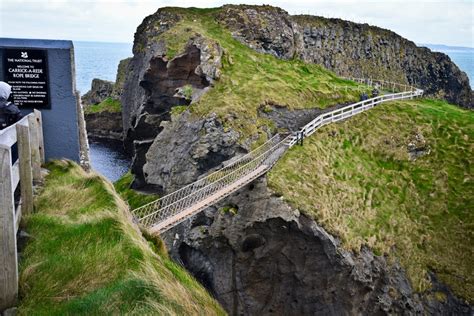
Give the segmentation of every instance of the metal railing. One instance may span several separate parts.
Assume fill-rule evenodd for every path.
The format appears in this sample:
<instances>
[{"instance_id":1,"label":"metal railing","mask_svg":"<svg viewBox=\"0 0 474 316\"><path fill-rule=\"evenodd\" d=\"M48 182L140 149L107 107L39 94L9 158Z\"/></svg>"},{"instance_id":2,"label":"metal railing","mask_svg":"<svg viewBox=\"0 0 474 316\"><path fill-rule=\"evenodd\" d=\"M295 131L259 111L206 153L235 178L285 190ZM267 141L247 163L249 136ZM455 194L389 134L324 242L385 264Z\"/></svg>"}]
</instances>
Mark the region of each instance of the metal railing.
<instances>
[{"instance_id":1,"label":"metal railing","mask_svg":"<svg viewBox=\"0 0 474 316\"><path fill-rule=\"evenodd\" d=\"M217 202L269 170L284 153L287 149L295 145L299 140L312 134L322 126L345 119L365 111L383 102L417 97L423 95L423 90L406 85L388 82L380 80L353 78L345 78L366 85L373 86L382 91L403 91L400 92L382 95L352 104L320 115L306 125L298 132L288 135L277 134L259 147L218 170L180 189L132 211L133 215L140 223L151 231L161 233Z\"/></svg>"},{"instance_id":2,"label":"metal railing","mask_svg":"<svg viewBox=\"0 0 474 316\"><path fill-rule=\"evenodd\" d=\"M277 133L276 135L259 147L226 166L176 191L132 211L133 215L138 219L140 223L146 227L153 227L169 218L174 216L185 210L191 210L193 214L200 210L191 208L195 205L246 176L252 176L252 173L259 169L258 173L265 173L278 159L285 151L288 144L288 140L291 135L285 136ZM175 223L182 221L177 219ZM265 168L259 168L260 166L265 166Z\"/></svg>"}]
</instances>

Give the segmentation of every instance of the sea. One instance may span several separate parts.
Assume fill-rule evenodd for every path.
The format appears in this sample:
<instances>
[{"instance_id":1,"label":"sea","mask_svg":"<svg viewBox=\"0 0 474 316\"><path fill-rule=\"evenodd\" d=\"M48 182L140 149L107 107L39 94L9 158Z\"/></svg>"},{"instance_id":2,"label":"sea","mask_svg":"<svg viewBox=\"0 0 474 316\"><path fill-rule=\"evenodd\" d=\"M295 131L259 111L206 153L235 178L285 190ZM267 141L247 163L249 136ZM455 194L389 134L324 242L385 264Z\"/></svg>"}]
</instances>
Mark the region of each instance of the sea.
<instances>
[{"instance_id":1,"label":"sea","mask_svg":"<svg viewBox=\"0 0 474 316\"><path fill-rule=\"evenodd\" d=\"M132 56L132 43L126 43L83 42L79 41L74 41L75 58L76 68L76 86L82 95L90 90L92 79L97 78L111 81L115 81L116 74L118 65L121 60ZM131 159L126 155L120 142L114 141L103 141L95 139L89 139L90 159L92 168L113 182L116 181L130 169Z\"/></svg>"},{"instance_id":2,"label":"sea","mask_svg":"<svg viewBox=\"0 0 474 316\"><path fill-rule=\"evenodd\" d=\"M114 43L74 41L76 69L76 79L77 89L83 94L90 90L91 84L93 78L98 78L115 82L115 78L118 65L121 60L132 56L132 43ZM95 140L90 140L90 155L92 167L112 181L119 179L130 168L130 160L123 151L121 144L114 142L103 142ZM422 44L418 46L425 46L434 51L442 52L448 55L454 63L456 63L460 69L467 73L472 88L474 84L474 48L456 47L442 45Z\"/></svg>"}]
</instances>

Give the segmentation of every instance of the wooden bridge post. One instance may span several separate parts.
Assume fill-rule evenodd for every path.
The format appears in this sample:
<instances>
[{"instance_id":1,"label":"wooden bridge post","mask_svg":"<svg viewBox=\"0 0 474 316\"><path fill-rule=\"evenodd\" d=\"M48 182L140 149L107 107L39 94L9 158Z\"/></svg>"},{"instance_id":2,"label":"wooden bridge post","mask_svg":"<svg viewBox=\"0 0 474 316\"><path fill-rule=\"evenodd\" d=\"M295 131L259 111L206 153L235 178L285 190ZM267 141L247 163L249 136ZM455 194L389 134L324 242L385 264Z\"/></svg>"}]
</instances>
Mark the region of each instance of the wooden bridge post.
<instances>
[{"instance_id":1,"label":"wooden bridge post","mask_svg":"<svg viewBox=\"0 0 474 316\"><path fill-rule=\"evenodd\" d=\"M33 174L32 169L33 151L30 146L31 137L35 132L35 128L31 129L32 125L19 123L16 126L19 157L21 197L21 210L22 214L31 214L33 210Z\"/></svg>"},{"instance_id":2,"label":"wooden bridge post","mask_svg":"<svg viewBox=\"0 0 474 316\"><path fill-rule=\"evenodd\" d=\"M44 141L44 140L42 124L42 115L40 111L35 109L34 112L36 119L36 125L37 129L38 141L40 156L40 163L43 164L45 163Z\"/></svg>"},{"instance_id":3,"label":"wooden bridge post","mask_svg":"<svg viewBox=\"0 0 474 316\"><path fill-rule=\"evenodd\" d=\"M0 310L6 309L15 305L18 291L18 279L17 250L15 228L15 214L14 195L12 175L12 160L10 148L0 144L0 268Z\"/></svg>"},{"instance_id":4,"label":"wooden bridge post","mask_svg":"<svg viewBox=\"0 0 474 316\"><path fill-rule=\"evenodd\" d=\"M28 117L28 127L25 128L28 130L29 136L30 146L31 160L31 164L34 182L39 182L41 179L41 157L39 141L38 129L37 127L38 123L35 114L30 114Z\"/></svg>"}]
</instances>

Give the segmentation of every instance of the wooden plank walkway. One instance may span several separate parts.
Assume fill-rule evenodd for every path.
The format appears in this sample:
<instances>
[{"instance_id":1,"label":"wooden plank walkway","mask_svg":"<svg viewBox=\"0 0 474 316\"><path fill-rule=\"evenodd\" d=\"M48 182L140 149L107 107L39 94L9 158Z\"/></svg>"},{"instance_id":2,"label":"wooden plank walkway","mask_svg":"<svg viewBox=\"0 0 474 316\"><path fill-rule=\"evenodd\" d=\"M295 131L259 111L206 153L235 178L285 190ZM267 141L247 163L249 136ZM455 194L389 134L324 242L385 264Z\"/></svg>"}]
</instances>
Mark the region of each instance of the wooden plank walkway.
<instances>
[{"instance_id":1,"label":"wooden plank walkway","mask_svg":"<svg viewBox=\"0 0 474 316\"><path fill-rule=\"evenodd\" d=\"M249 183L263 174L268 170L270 166L266 165L261 165L255 170L229 185L200 201L192 206L165 220L153 226L149 229L150 233L161 233L183 221L192 216L198 213L207 207L213 204L234 192L245 185Z\"/></svg>"}]
</instances>

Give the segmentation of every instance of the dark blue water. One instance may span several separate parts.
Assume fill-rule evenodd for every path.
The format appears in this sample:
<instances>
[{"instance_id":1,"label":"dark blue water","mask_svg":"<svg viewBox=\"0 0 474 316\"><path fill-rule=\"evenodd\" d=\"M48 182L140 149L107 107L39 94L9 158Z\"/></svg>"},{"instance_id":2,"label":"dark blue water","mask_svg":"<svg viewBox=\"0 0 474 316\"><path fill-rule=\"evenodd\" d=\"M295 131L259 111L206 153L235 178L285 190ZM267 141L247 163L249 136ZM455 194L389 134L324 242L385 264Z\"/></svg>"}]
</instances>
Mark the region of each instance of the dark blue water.
<instances>
[{"instance_id":1,"label":"dark blue water","mask_svg":"<svg viewBox=\"0 0 474 316\"><path fill-rule=\"evenodd\" d=\"M82 95L90 89L92 79L97 78L106 80L115 81L117 66L122 59L132 56L132 45L125 43L76 42L74 42L76 67L76 80L77 88ZM89 139L90 153L90 157L92 168L106 177L111 181L115 181L128 171L130 164L130 160L125 154L121 142L115 141L98 141Z\"/></svg>"},{"instance_id":2,"label":"dark blue water","mask_svg":"<svg viewBox=\"0 0 474 316\"><path fill-rule=\"evenodd\" d=\"M100 173L113 182L117 180L129 170L130 166L130 159L124 154L122 143L119 141L99 141L90 139L89 141L91 165L94 170Z\"/></svg>"}]
</instances>

